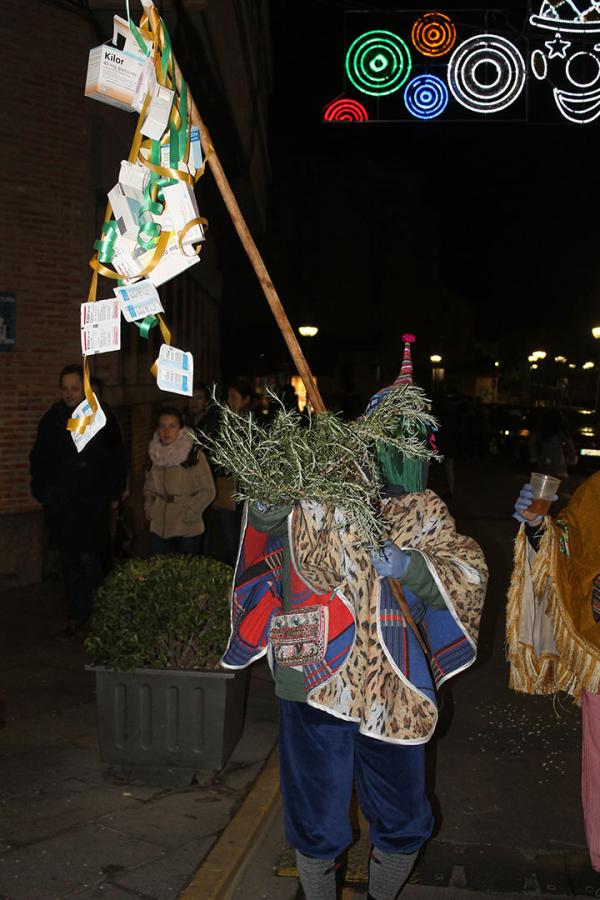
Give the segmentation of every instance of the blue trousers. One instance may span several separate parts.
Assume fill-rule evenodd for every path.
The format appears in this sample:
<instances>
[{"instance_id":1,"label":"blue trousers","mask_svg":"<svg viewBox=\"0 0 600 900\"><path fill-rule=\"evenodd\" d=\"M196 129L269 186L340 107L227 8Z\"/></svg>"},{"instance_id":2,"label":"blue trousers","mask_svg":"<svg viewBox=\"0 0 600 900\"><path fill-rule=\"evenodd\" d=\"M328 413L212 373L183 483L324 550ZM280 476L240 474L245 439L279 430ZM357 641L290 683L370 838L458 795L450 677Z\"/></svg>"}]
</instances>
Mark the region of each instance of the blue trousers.
<instances>
[{"instance_id":1,"label":"blue trousers","mask_svg":"<svg viewBox=\"0 0 600 900\"><path fill-rule=\"evenodd\" d=\"M425 792L424 745L398 745L369 738L359 733L358 724L336 718L304 703L279 699L279 739L281 788L284 804L286 837L291 845L305 855L323 859L334 859L351 844L353 837L349 817L353 784L355 780L360 807L370 826L370 838L373 845L384 852L409 854L419 849L431 835L434 823L431 808Z\"/></svg>"}]
</instances>

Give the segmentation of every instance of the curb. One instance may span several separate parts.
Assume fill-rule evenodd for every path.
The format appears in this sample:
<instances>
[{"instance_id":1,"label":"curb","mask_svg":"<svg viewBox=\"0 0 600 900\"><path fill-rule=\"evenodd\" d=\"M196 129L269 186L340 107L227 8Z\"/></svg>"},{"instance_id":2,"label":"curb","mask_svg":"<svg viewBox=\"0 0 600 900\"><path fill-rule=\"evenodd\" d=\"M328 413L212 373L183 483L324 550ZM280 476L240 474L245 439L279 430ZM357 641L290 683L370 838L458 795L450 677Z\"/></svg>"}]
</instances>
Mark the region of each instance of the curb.
<instances>
[{"instance_id":1,"label":"curb","mask_svg":"<svg viewBox=\"0 0 600 900\"><path fill-rule=\"evenodd\" d=\"M258 849L262 839L282 805L279 789L279 755L276 747L271 753L240 808L197 870L188 886L179 896L180 900L229 900Z\"/></svg>"}]
</instances>

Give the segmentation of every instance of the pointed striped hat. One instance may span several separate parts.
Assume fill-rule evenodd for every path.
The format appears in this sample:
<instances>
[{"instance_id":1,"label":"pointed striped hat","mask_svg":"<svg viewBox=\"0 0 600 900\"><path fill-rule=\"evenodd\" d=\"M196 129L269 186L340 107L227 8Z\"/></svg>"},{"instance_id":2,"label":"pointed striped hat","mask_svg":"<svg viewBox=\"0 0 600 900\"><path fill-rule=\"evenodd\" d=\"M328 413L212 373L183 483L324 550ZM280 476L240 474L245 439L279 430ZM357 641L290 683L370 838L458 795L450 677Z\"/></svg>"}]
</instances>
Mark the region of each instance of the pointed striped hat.
<instances>
[{"instance_id":1,"label":"pointed striped hat","mask_svg":"<svg viewBox=\"0 0 600 900\"><path fill-rule=\"evenodd\" d=\"M404 343L403 357L400 371L393 383L381 389L370 398L365 413L368 415L372 410L378 406L382 399L388 392L405 384L413 384L413 368L411 350L411 344L415 342L416 338L413 334L405 334L401 336Z\"/></svg>"}]
</instances>

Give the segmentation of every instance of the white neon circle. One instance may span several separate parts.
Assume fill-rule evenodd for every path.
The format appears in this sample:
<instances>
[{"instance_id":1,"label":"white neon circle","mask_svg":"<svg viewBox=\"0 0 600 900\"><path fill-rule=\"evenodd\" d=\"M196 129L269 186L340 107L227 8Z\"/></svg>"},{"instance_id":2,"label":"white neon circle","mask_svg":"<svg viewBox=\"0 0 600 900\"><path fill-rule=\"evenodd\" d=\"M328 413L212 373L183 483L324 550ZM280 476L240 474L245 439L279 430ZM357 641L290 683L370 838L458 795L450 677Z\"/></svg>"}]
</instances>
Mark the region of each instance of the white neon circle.
<instances>
[{"instance_id":1,"label":"white neon circle","mask_svg":"<svg viewBox=\"0 0 600 900\"><path fill-rule=\"evenodd\" d=\"M590 87L597 83L600 77L600 63L597 57L592 53L584 51L580 51L572 55L568 60L566 66L566 74L571 84L577 87ZM571 67L573 63L579 57L589 57L594 63L596 67L596 73L592 79L587 81L577 80L573 75L571 71Z\"/></svg>"},{"instance_id":2,"label":"white neon circle","mask_svg":"<svg viewBox=\"0 0 600 900\"><path fill-rule=\"evenodd\" d=\"M493 88L499 83L502 76L502 70L496 60L486 59L482 59L472 68L472 76L473 80L477 86L485 90ZM480 81L477 77L477 70L490 65L495 69L495 80Z\"/></svg>"},{"instance_id":3,"label":"white neon circle","mask_svg":"<svg viewBox=\"0 0 600 900\"><path fill-rule=\"evenodd\" d=\"M462 42L453 53L449 61L447 74L449 87L456 100L463 106L472 112L485 113L495 113L504 109L516 100L524 88L526 77L525 61L516 46L506 39L497 35L485 34L475 36ZM496 71L496 78L484 84L476 75L477 69L485 63Z\"/></svg>"},{"instance_id":4,"label":"white neon circle","mask_svg":"<svg viewBox=\"0 0 600 900\"><path fill-rule=\"evenodd\" d=\"M530 62L532 72L536 79L541 81L545 79L547 75L548 69L546 57L542 51L536 48L531 55Z\"/></svg>"}]
</instances>

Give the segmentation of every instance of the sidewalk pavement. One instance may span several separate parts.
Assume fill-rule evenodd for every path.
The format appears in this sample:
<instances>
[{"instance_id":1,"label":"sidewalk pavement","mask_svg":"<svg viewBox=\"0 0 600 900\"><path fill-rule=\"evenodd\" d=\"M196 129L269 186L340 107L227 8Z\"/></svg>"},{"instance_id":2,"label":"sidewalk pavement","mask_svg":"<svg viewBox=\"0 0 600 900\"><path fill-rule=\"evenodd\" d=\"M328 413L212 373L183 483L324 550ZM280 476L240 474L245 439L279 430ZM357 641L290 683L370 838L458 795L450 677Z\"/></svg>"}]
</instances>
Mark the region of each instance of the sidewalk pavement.
<instances>
[{"instance_id":1,"label":"sidewalk pavement","mask_svg":"<svg viewBox=\"0 0 600 900\"><path fill-rule=\"evenodd\" d=\"M57 641L54 637L63 620L62 582L53 580L37 586L7 590L1 602L2 630L0 637L0 692L7 701L7 726L0 731L0 899L5 900L62 900L68 898L123 900L137 896L146 900L171 900L179 896L227 824L232 820L276 742L276 710L270 676L264 667L253 666L244 734L223 772L206 783L182 789L164 788L113 778L98 754L93 673L84 672L85 656L81 641Z\"/></svg>"},{"instance_id":2,"label":"sidewalk pavement","mask_svg":"<svg viewBox=\"0 0 600 900\"><path fill-rule=\"evenodd\" d=\"M0 604L0 692L8 701L8 724L0 733L0 900L91 900L95 898L165 900L300 900L296 878L277 878L274 872L284 849L281 811L276 802L276 760L270 756L276 741L276 711L270 675L263 664L252 668L245 732L224 772L207 783L182 789L154 787L113 778L98 756L93 675L84 671L85 658L80 642L57 642L53 637L63 620L62 584L48 581L41 586L8 590ZM520 696L508 691L503 646L504 608L515 528L509 510L522 480L521 475L471 463L469 480L460 485L461 502L455 505L459 529L481 541L492 575L482 623L479 659L473 668L443 689L444 704L436 736L428 749L429 788L439 825L419 864L420 884L407 884L401 900L514 900L524 894L542 897L600 896L600 876L591 872L584 840L579 789L580 712L568 701ZM346 888L343 900L357 900L365 895Z\"/></svg>"}]
</instances>

